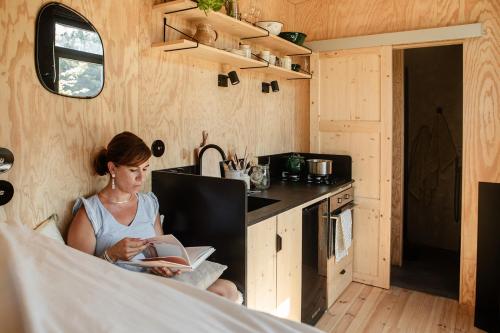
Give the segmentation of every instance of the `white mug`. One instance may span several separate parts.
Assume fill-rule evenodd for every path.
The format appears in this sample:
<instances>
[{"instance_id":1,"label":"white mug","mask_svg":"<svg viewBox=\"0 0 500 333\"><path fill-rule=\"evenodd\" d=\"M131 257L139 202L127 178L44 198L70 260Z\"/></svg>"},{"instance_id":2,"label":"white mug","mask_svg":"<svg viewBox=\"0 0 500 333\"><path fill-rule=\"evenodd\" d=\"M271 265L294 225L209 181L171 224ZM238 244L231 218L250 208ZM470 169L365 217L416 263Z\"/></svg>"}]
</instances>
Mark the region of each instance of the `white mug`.
<instances>
[{"instance_id":1,"label":"white mug","mask_svg":"<svg viewBox=\"0 0 500 333\"><path fill-rule=\"evenodd\" d=\"M266 61L269 62L270 60L270 52L269 50L265 50L260 52L260 58L261 58Z\"/></svg>"},{"instance_id":2,"label":"white mug","mask_svg":"<svg viewBox=\"0 0 500 333\"><path fill-rule=\"evenodd\" d=\"M269 57L269 62L271 65L275 65L276 63L276 55L271 54Z\"/></svg>"},{"instance_id":3,"label":"white mug","mask_svg":"<svg viewBox=\"0 0 500 333\"><path fill-rule=\"evenodd\" d=\"M292 62L291 58L288 56L283 56L285 57L281 58L281 66L286 69L291 70L291 66Z\"/></svg>"}]
</instances>

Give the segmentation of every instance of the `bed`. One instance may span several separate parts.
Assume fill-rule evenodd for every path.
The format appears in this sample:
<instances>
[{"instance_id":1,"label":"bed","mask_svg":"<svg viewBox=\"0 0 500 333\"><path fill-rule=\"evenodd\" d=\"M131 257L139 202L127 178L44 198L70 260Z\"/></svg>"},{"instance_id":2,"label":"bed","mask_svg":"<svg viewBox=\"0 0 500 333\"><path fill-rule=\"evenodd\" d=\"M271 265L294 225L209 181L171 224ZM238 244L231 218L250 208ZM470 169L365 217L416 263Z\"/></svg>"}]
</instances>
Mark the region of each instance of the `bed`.
<instances>
[{"instance_id":1,"label":"bed","mask_svg":"<svg viewBox=\"0 0 500 333\"><path fill-rule=\"evenodd\" d=\"M285 332L320 332L313 327L278 318L237 305L211 293L170 279L125 270L110 264L105 261L70 248L20 225L0 223L0 331L5 332Z\"/></svg>"}]
</instances>

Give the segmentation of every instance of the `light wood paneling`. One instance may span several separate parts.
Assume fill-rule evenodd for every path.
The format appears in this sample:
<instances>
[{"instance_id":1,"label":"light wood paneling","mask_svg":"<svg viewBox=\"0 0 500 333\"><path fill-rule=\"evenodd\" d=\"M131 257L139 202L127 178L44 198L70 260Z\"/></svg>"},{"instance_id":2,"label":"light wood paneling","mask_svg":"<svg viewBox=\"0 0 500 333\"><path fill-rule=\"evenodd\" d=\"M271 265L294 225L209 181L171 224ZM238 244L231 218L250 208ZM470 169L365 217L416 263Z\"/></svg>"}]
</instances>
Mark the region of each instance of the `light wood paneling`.
<instances>
[{"instance_id":1,"label":"light wood paneling","mask_svg":"<svg viewBox=\"0 0 500 333\"><path fill-rule=\"evenodd\" d=\"M500 133L500 51L500 3L496 0L435 1L431 0L416 1L410 0L385 0L335 1L309 0L296 5L295 27L297 31L304 31L308 36L308 40L318 40L447 26L482 22L487 35L478 39L464 41L464 87L464 114L462 208L462 228L460 302L473 305L475 297L475 282L477 235L477 193L478 181L500 182ZM310 99L306 94L303 98Z\"/></svg>"},{"instance_id":2,"label":"light wood paneling","mask_svg":"<svg viewBox=\"0 0 500 333\"><path fill-rule=\"evenodd\" d=\"M249 308L274 314L276 309L277 300L276 293L276 216L266 220L247 228L247 284L246 289L247 307Z\"/></svg>"},{"instance_id":3,"label":"light wood paneling","mask_svg":"<svg viewBox=\"0 0 500 333\"><path fill-rule=\"evenodd\" d=\"M458 301L395 287L385 290L357 283L351 283L338 300L330 307L317 324L316 327L329 333L338 332L442 332L484 332L473 326L473 314L463 305L458 305Z\"/></svg>"},{"instance_id":4,"label":"light wood paneling","mask_svg":"<svg viewBox=\"0 0 500 333\"><path fill-rule=\"evenodd\" d=\"M317 121L318 134L311 131L311 139L317 152L335 154L347 154L352 156L352 171L356 200L360 206L354 223L353 236L355 240L354 248L355 254L353 279L382 287L389 288L390 226L391 196L392 114L392 47L376 48L320 53L319 60L314 63L314 71L319 72L319 79L312 83L311 99L320 104L311 111L311 121ZM366 213L372 210L361 203L368 201L376 207L376 217Z\"/></svg>"},{"instance_id":5,"label":"light wood paneling","mask_svg":"<svg viewBox=\"0 0 500 333\"><path fill-rule=\"evenodd\" d=\"M404 50L398 50L393 52L393 148L392 163L393 167L392 180L392 200L391 223L391 264L401 266L403 258L403 216L404 184L403 174L404 148L404 54Z\"/></svg>"},{"instance_id":6,"label":"light wood paneling","mask_svg":"<svg viewBox=\"0 0 500 333\"><path fill-rule=\"evenodd\" d=\"M78 196L91 194L106 184L107 178L93 175L91 161L95 152L119 132L126 130L135 132L149 144L156 139L162 139L166 144L166 155L151 160L151 170L195 163L193 149L199 145L203 129L209 132L209 142L220 145L224 149L232 148L242 155L247 145L249 154L268 154L297 150L308 145L308 123L302 120L308 111L296 109L295 91L299 85L276 76L246 71L238 71L241 84L225 88L217 88L217 75L224 70L219 64L151 49L151 43L163 40L163 23L161 13L153 13L152 7L156 0L66 0L60 1L73 8L89 19L103 38L105 59L105 83L103 91L97 98L89 100L72 99L52 94L45 90L38 81L34 66L34 37L36 14L46 0L30 0L6 1L0 0L0 43L3 47L0 57L0 99L3 104L0 125L0 146L10 148L15 153L15 164L11 171L0 175L0 179L11 181L16 191L13 201L0 208L0 220L34 226L53 213L58 213L63 230L71 220L70 209ZM286 29L293 30L295 8L285 0L268 1L258 0L258 4L262 9L262 19L278 19L285 24ZM279 80L280 93L261 94L261 81ZM235 46L235 40L223 33L216 46L223 47ZM216 165L216 155L207 159L207 164ZM246 10L249 1L241 0L242 10ZM143 190L151 190L148 182Z\"/></svg>"},{"instance_id":7,"label":"light wood paneling","mask_svg":"<svg viewBox=\"0 0 500 333\"><path fill-rule=\"evenodd\" d=\"M282 317L300 322L301 318L302 274L302 208L295 208L282 213L277 216L277 234L282 237L282 250L276 253L277 269L276 281L277 285L276 290L276 315Z\"/></svg>"}]
</instances>

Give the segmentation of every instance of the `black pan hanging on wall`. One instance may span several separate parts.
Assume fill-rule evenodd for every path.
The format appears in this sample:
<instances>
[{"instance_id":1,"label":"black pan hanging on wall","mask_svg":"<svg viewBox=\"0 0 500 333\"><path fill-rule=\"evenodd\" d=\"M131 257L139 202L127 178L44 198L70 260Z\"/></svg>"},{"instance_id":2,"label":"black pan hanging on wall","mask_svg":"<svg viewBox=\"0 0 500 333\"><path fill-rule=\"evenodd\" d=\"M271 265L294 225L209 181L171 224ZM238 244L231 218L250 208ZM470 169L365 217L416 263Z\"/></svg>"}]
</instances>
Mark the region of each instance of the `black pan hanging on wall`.
<instances>
[{"instance_id":1,"label":"black pan hanging on wall","mask_svg":"<svg viewBox=\"0 0 500 333\"><path fill-rule=\"evenodd\" d=\"M0 173L2 173L6 172L11 169L14 162L14 156L12 152L9 149L0 147Z\"/></svg>"}]
</instances>

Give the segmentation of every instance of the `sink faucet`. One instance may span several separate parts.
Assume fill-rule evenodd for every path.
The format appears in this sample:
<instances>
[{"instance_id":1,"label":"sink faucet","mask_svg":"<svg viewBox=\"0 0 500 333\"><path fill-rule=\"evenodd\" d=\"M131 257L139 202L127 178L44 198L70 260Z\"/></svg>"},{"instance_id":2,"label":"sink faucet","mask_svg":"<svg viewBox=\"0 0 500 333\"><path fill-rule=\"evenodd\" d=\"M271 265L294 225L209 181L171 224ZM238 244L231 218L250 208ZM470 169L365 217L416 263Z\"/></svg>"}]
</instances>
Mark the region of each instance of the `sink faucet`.
<instances>
[{"instance_id":1,"label":"sink faucet","mask_svg":"<svg viewBox=\"0 0 500 333\"><path fill-rule=\"evenodd\" d=\"M202 163L203 155L205 151L212 148L217 150L220 154L222 158L223 161L226 160L226 156L222 148L217 145L213 144L207 144L209 145L205 145L200 151L198 156L199 162L199 169L198 174L201 175L202 175Z\"/></svg>"}]
</instances>

